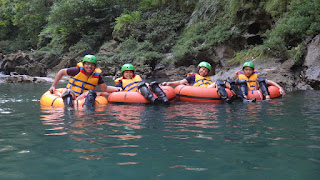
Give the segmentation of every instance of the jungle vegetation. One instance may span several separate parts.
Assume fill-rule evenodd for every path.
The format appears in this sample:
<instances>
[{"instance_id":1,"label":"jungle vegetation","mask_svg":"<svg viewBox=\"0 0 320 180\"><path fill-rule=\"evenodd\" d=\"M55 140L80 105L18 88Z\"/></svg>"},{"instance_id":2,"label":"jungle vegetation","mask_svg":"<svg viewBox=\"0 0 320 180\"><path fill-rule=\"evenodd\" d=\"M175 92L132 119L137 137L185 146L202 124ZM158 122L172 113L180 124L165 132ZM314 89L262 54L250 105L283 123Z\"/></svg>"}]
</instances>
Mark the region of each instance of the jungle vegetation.
<instances>
[{"instance_id":1,"label":"jungle vegetation","mask_svg":"<svg viewBox=\"0 0 320 180\"><path fill-rule=\"evenodd\" d=\"M118 41L117 45L112 56L100 56L100 59L121 63L139 61L150 64L165 63L177 65L185 65L204 60L215 61L214 49L220 45L228 46L234 49L236 53L229 61L230 64L236 64L252 58L265 58L270 57L293 58L299 63L306 50L305 40L320 33L320 0L314 0L303 1L297 0L0 0L0 52L6 54L21 50L28 50L32 49L60 54L87 49L93 54L98 53L100 48L107 46L111 40Z\"/></svg>"}]
</instances>

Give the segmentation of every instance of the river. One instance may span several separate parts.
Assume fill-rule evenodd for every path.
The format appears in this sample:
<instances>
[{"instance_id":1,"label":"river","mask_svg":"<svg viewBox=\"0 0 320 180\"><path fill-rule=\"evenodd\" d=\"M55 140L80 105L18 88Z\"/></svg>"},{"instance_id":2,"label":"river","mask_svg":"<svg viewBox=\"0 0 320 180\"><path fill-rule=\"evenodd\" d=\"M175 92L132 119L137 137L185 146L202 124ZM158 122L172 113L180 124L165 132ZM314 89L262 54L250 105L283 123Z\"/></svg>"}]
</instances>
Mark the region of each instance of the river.
<instances>
[{"instance_id":1,"label":"river","mask_svg":"<svg viewBox=\"0 0 320 180\"><path fill-rule=\"evenodd\" d=\"M91 180L110 179L115 180L130 179L145 180L154 179L175 180L179 179L190 180L196 179L237 180L301 179L316 180L320 179L320 91L301 91L289 92L285 97L271 100L248 103L236 102L232 104L220 104L175 102L168 106L112 104L92 110L74 109L57 109L41 107L39 101L42 94L49 88L51 84L0 84L0 159L0 179L40 179L53 180L60 179Z\"/></svg>"}]
</instances>

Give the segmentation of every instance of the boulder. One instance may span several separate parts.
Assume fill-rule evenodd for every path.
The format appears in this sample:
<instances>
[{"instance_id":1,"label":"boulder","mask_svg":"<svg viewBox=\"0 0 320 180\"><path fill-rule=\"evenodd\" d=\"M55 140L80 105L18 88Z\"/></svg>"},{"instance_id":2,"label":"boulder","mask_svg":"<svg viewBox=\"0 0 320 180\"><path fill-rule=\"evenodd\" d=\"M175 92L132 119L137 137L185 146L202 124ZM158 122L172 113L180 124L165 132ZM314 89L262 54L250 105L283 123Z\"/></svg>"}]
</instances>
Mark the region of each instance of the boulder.
<instances>
[{"instance_id":1,"label":"boulder","mask_svg":"<svg viewBox=\"0 0 320 180\"><path fill-rule=\"evenodd\" d=\"M102 75L105 76L115 76L117 73L117 71L120 71L121 65L117 65L113 62L107 61L98 61L98 66L102 71Z\"/></svg>"},{"instance_id":2,"label":"boulder","mask_svg":"<svg viewBox=\"0 0 320 180\"><path fill-rule=\"evenodd\" d=\"M39 62L35 61L32 57L25 53L21 51L19 51L16 53L7 55L4 60L0 63L0 72L1 70L3 74L10 74L10 72L16 72L20 74L22 74L34 76L46 76L46 70L45 65Z\"/></svg>"},{"instance_id":3,"label":"boulder","mask_svg":"<svg viewBox=\"0 0 320 180\"><path fill-rule=\"evenodd\" d=\"M10 75L5 78L5 82L8 83L44 83L49 82L46 78L38 77L34 77L26 75ZM15 73L10 73L13 74L17 74Z\"/></svg>"},{"instance_id":4,"label":"boulder","mask_svg":"<svg viewBox=\"0 0 320 180\"><path fill-rule=\"evenodd\" d=\"M320 90L320 35L317 35L311 42L307 47L307 52L303 66L304 68L303 76L302 77L306 82L306 83L310 85L313 89Z\"/></svg>"},{"instance_id":5,"label":"boulder","mask_svg":"<svg viewBox=\"0 0 320 180\"><path fill-rule=\"evenodd\" d=\"M229 46L225 45L221 45L217 47L214 50L215 55L219 58L221 59L228 58L232 58L234 55L234 49Z\"/></svg>"}]
</instances>

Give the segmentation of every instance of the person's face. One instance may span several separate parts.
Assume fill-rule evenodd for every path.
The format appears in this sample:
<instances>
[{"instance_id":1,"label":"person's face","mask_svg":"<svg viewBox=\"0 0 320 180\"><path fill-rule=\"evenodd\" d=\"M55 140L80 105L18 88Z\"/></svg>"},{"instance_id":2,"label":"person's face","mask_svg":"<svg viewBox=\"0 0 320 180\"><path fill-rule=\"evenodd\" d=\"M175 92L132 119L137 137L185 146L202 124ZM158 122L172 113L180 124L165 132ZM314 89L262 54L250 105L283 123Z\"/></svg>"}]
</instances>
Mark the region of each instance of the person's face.
<instances>
[{"instance_id":1,"label":"person's face","mask_svg":"<svg viewBox=\"0 0 320 180\"><path fill-rule=\"evenodd\" d=\"M84 68L87 74L92 74L95 69L96 65L94 63L88 62L84 62Z\"/></svg>"},{"instance_id":2,"label":"person's face","mask_svg":"<svg viewBox=\"0 0 320 180\"><path fill-rule=\"evenodd\" d=\"M134 74L133 75L133 71L129 70L125 70L123 73L123 77L126 79L132 79Z\"/></svg>"},{"instance_id":3,"label":"person's face","mask_svg":"<svg viewBox=\"0 0 320 180\"><path fill-rule=\"evenodd\" d=\"M244 67L243 69L245 76L249 77L253 74L254 70L253 68L249 67Z\"/></svg>"},{"instance_id":4,"label":"person's face","mask_svg":"<svg viewBox=\"0 0 320 180\"><path fill-rule=\"evenodd\" d=\"M200 67L199 71L199 75L204 77L208 75L209 69L205 67Z\"/></svg>"}]
</instances>

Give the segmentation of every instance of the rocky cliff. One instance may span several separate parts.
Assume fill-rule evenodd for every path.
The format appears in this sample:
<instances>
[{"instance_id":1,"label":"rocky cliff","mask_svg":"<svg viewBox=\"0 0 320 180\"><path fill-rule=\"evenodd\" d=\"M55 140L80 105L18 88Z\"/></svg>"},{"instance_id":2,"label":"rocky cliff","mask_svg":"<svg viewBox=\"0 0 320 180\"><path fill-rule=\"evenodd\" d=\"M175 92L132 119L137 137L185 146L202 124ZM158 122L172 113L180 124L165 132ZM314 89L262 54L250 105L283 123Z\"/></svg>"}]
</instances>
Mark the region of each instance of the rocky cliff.
<instances>
[{"instance_id":1,"label":"rocky cliff","mask_svg":"<svg viewBox=\"0 0 320 180\"><path fill-rule=\"evenodd\" d=\"M297 90L320 90L320 35L318 35L311 40L306 40L307 48L306 54L303 62L297 62L293 59L266 59L257 61L252 60L255 64L255 66L261 76L274 81L278 83L288 91ZM16 53L7 55L0 63L0 71L4 74L8 74L2 82L13 83L18 82L38 82L36 83L47 82L44 80L39 80L35 79L31 80L28 78L24 81L21 75L36 76L47 76L48 72L56 72L59 68L75 66L77 61L75 59L80 59L85 54L84 52L71 54L62 56L37 56L38 59L24 52L20 51ZM137 73L141 74L145 78L165 78L173 80L177 80L185 78L187 73L196 71L196 66L194 65L188 67L182 66L178 67L170 66L166 66L162 64L157 64L153 70L149 65L137 63L135 65ZM235 79L235 72L241 69L242 65L231 66L226 64L230 57L230 49L227 47L222 47L216 49L217 57L220 58L216 60L214 65L214 74L212 78L214 81L219 79L224 80L228 78ZM120 73L120 69L121 65L109 62L100 62L99 65L106 76L118 76Z\"/></svg>"}]
</instances>

